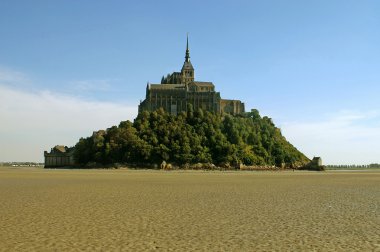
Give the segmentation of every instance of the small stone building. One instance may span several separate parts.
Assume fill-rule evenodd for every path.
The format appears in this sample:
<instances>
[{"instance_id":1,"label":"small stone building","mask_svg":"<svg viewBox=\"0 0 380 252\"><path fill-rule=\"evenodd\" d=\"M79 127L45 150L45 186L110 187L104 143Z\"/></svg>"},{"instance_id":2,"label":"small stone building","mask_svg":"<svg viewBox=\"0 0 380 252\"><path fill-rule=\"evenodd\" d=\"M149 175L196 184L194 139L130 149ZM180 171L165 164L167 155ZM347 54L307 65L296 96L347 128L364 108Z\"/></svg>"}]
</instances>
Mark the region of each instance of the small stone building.
<instances>
[{"instance_id":1,"label":"small stone building","mask_svg":"<svg viewBox=\"0 0 380 252\"><path fill-rule=\"evenodd\" d=\"M321 157L313 157L312 161L310 162L315 166L322 166L322 161Z\"/></svg>"},{"instance_id":2,"label":"small stone building","mask_svg":"<svg viewBox=\"0 0 380 252\"><path fill-rule=\"evenodd\" d=\"M215 91L215 85L211 82L195 81L194 69L190 60L190 54L187 40L185 59L181 72L174 72L161 79L161 84L154 84L148 83L146 89L146 99L139 104L139 114L143 111L153 111L157 109L162 108L173 115L177 115L182 111L187 111L187 107L191 104L191 105L195 111L199 109L216 113L241 114L245 112L244 104L239 100L231 100L221 99L220 93Z\"/></svg>"},{"instance_id":3,"label":"small stone building","mask_svg":"<svg viewBox=\"0 0 380 252\"><path fill-rule=\"evenodd\" d=\"M51 149L50 153L46 151L44 151L45 164L44 168L52 168L65 167L72 166L75 164L74 159L74 148L68 148L67 146L57 145L55 147Z\"/></svg>"},{"instance_id":4,"label":"small stone building","mask_svg":"<svg viewBox=\"0 0 380 252\"><path fill-rule=\"evenodd\" d=\"M321 157L313 157L313 159L307 164L303 167L300 169L311 170L320 171L324 171L325 169L325 167L323 166Z\"/></svg>"}]
</instances>

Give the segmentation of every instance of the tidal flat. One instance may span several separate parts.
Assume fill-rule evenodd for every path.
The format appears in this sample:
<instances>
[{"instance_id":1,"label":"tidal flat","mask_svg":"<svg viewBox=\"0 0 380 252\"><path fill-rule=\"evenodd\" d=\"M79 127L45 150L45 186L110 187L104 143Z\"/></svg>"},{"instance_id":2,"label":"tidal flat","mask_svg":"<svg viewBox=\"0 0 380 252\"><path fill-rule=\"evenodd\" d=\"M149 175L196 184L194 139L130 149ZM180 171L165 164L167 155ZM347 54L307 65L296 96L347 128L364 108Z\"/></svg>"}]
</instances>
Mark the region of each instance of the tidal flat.
<instances>
[{"instance_id":1,"label":"tidal flat","mask_svg":"<svg viewBox=\"0 0 380 252\"><path fill-rule=\"evenodd\" d=\"M143 170L53 170L37 168L0 168L0 251L380 251L380 171L343 171L312 172L298 171L273 172L169 171Z\"/></svg>"}]
</instances>

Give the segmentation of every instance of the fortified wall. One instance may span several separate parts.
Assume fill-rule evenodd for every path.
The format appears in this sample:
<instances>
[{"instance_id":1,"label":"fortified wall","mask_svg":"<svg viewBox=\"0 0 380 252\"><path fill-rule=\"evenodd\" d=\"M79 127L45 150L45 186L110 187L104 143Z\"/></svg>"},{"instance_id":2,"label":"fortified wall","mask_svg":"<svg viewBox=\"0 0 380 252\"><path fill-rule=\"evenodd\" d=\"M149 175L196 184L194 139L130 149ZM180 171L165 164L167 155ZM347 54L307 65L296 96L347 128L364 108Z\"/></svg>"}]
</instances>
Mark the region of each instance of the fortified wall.
<instances>
[{"instance_id":1,"label":"fortified wall","mask_svg":"<svg viewBox=\"0 0 380 252\"><path fill-rule=\"evenodd\" d=\"M48 168L65 167L69 166L73 166L75 163L73 153L74 155L74 148L68 148L67 146L57 145L56 146L52 148L50 152L44 151L45 166L43 167Z\"/></svg>"}]
</instances>

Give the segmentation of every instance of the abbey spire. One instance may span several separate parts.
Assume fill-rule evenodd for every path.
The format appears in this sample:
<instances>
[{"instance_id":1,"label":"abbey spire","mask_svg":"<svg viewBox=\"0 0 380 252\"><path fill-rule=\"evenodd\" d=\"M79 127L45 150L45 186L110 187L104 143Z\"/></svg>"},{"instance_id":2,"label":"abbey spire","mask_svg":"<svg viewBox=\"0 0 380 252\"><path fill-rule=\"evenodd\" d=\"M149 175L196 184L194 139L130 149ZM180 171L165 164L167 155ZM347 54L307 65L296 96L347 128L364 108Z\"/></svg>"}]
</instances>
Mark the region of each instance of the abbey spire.
<instances>
[{"instance_id":1,"label":"abbey spire","mask_svg":"<svg viewBox=\"0 0 380 252\"><path fill-rule=\"evenodd\" d=\"M182 80L182 81L184 84L188 84L194 81L194 69L190 61L189 45L188 40L188 36L187 34L186 50L185 57L185 61L181 70Z\"/></svg>"},{"instance_id":2,"label":"abbey spire","mask_svg":"<svg viewBox=\"0 0 380 252\"><path fill-rule=\"evenodd\" d=\"M188 34L187 36L186 50L185 61L186 62L190 62L189 48L188 45Z\"/></svg>"}]
</instances>

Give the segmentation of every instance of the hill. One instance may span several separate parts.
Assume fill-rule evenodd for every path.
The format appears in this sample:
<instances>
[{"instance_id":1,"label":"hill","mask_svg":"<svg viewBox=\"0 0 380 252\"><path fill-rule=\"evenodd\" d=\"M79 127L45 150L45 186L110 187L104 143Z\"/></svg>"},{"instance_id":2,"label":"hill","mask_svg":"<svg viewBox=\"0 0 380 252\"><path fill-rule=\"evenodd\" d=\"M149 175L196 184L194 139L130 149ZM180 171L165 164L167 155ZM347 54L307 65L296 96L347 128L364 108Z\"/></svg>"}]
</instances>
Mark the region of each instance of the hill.
<instances>
[{"instance_id":1,"label":"hill","mask_svg":"<svg viewBox=\"0 0 380 252\"><path fill-rule=\"evenodd\" d=\"M151 112L146 111L139 114L133 123L129 121L123 121L117 126L95 132L91 137L81 138L75 147L74 157L76 162L82 166L101 166L118 163L135 164L144 166L161 163L165 161L181 167L197 163L210 164L225 167L229 167L243 164L249 166L299 167L309 162L308 158L300 152L283 137L279 128L275 127L271 119L265 116L261 117L256 109L242 115L234 116L226 114L220 115L200 110L194 111L190 108L187 112L183 112L176 116L171 115L162 109Z\"/></svg>"}]
</instances>

